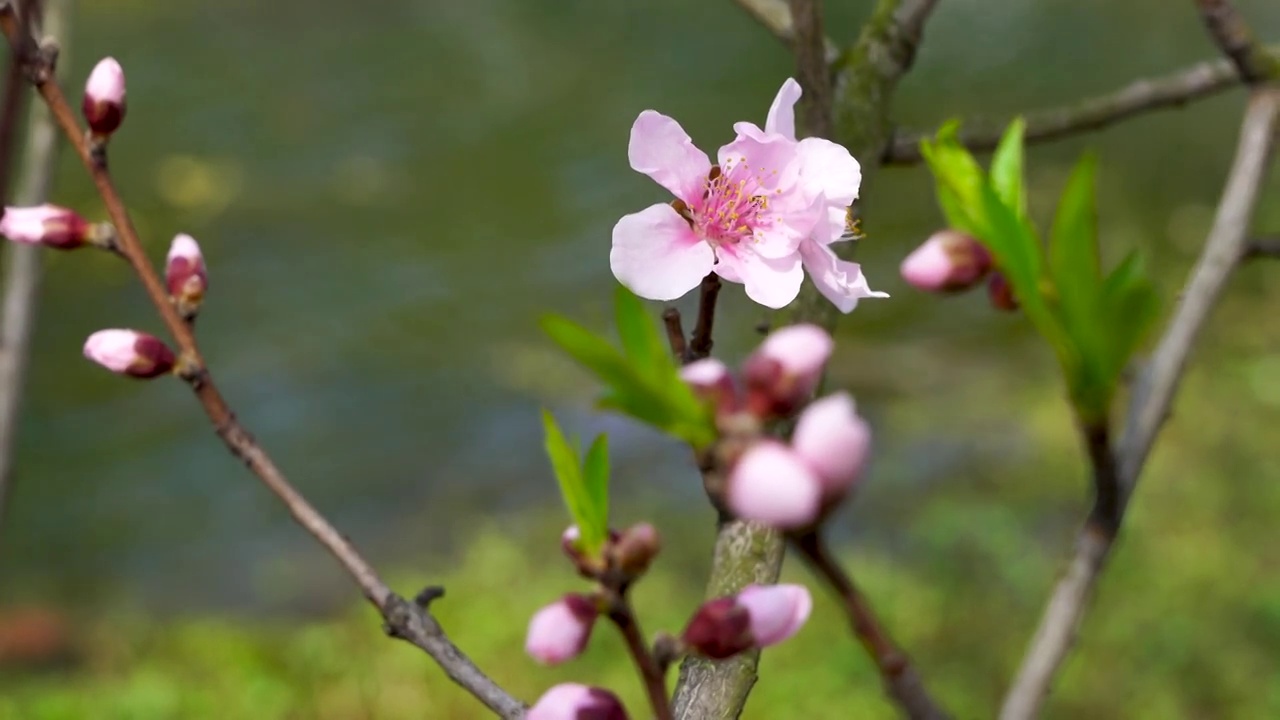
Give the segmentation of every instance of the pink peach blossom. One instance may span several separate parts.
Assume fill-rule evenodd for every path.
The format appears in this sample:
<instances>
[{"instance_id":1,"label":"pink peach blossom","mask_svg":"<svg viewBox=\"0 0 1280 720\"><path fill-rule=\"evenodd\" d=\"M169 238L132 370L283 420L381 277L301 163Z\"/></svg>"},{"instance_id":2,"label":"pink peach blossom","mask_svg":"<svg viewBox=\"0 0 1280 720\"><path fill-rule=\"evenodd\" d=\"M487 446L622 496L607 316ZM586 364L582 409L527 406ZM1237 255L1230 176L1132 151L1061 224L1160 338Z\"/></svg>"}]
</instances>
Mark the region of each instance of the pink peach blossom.
<instances>
[{"instance_id":1,"label":"pink peach blossom","mask_svg":"<svg viewBox=\"0 0 1280 720\"><path fill-rule=\"evenodd\" d=\"M899 270L904 280L919 289L931 292L954 292L966 290L981 282L992 268L992 257L983 245L971 236L952 230L945 230L935 233L903 260Z\"/></svg>"},{"instance_id":2,"label":"pink peach blossom","mask_svg":"<svg viewBox=\"0 0 1280 720\"><path fill-rule=\"evenodd\" d=\"M93 69L86 83L82 110L88 124L94 133L101 136L109 135L118 129L124 117L126 109L126 89L123 69L114 58L108 57L100 61Z\"/></svg>"},{"instance_id":3,"label":"pink peach blossom","mask_svg":"<svg viewBox=\"0 0 1280 720\"><path fill-rule=\"evenodd\" d=\"M782 642L795 634L807 620L812 608L812 600L809 591L804 586L791 584L773 585L749 585L737 594L737 602L748 610L750 632L757 647L764 647Z\"/></svg>"},{"instance_id":4,"label":"pink peach blossom","mask_svg":"<svg viewBox=\"0 0 1280 720\"><path fill-rule=\"evenodd\" d=\"M792 437L792 445L795 452L814 472L822 483L827 496L841 496L857 479L866 463L870 451L871 435L870 427L856 412L853 400L848 393L838 393L814 401L800 415Z\"/></svg>"},{"instance_id":5,"label":"pink peach blossom","mask_svg":"<svg viewBox=\"0 0 1280 720\"><path fill-rule=\"evenodd\" d=\"M160 339L148 334L126 329L109 329L95 332L85 341L84 352L86 357L115 373L142 379L152 378L168 372L173 368L175 361L174 353Z\"/></svg>"},{"instance_id":6,"label":"pink peach blossom","mask_svg":"<svg viewBox=\"0 0 1280 720\"><path fill-rule=\"evenodd\" d=\"M78 248L87 241L91 226L79 215L70 209L50 204L30 207L5 207L3 216L0 220L0 233L12 241L27 244L41 244L64 250Z\"/></svg>"},{"instance_id":7,"label":"pink peach blossom","mask_svg":"<svg viewBox=\"0 0 1280 720\"><path fill-rule=\"evenodd\" d=\"M809 468L789 447L772 440L762 440L744 452L730 471L725 490L725 503L735 516L786 529L800 528L811 524L817 519L821 510L823 490L822 483Z\"/></svg>"},{"instance_id":8,"label":"pink peach blossom","mask_svg":"<svg viewBox=\"0 0 1280 720\"><path fill-rule=\"evenodd\" d=\"M543 664L557 664L573 658L582 652L590 636L598 611L595 605L588 597L577 594L568 594L558 601L539 610L531 619L526 640L526 652Z\"/></svg>"}]
</instances>

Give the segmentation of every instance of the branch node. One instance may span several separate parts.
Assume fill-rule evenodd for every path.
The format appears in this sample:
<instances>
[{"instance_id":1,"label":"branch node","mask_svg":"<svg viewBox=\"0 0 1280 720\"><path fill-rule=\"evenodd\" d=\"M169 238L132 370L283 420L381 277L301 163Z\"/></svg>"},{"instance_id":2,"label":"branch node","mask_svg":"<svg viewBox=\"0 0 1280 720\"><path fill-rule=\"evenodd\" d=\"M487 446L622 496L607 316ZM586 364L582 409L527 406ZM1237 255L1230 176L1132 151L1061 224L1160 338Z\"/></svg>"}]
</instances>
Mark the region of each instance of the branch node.
<instances>
[{"instance_id":1,"label":"branch node","mask_svg":"<svg viewBox=\"0 0 1280 720\"><path fill-rule=\"evenodd\" d=\"M445 597L445 588L441 586L430 585L425 587L418 593L414 596L414 603L426 611L434 601Z\"/></svg>"}]
</instances>

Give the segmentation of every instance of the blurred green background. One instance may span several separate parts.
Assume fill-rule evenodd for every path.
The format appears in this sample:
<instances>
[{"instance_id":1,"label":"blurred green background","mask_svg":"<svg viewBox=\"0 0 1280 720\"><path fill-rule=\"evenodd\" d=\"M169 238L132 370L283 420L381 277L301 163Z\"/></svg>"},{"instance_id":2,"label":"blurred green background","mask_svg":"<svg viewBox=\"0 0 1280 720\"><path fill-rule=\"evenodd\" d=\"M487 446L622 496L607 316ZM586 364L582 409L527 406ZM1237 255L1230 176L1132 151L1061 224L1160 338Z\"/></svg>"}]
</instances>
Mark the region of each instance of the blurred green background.
<instances>
[{"instance_id":1,"label":"blurred green background","mask_svg":"<svg viewBox=\"0 0 1280 720\"><path fill-rule=\"evenodd\" d=\"M617 522L652 519L668 538L663 562L639 592L648 630L680 628L702 592L712 523L686 450L625 421L589 412L594 387L538 335L537 315L553 310L605 329L613 281L607 261L611 224L666 194L626 165L626 139L635 114L652 107L677 118L705 150L727 142L732 121L762 118L792 62L784 48L729 2L598 0L383 0L375 4L319 0L100 0L77 5L68 81L75 91L97 58L113 54L128 71L130 117L112 145L113 169L154 258L178 231L198 237L210 262L211 288L199 328L208 361L239 414L300 488L408 593L437 581L451 591L436 607L452 636L488 670L528 701L556 680L583 679L615 686L642 717L639 688L614 637L599 631L587 659L548 671L522 654L524 625L533 609L580 585L556 549L563 517L541 449L537 409L547 405L578 433L610 432L615 445ZM100 327L160 328L142 293L113 257L49 254L11 505L0 531L0 714L0 718L483 718L418 651L386 639L344 574L217 442L198 407L178 384L114 379L80 357L82 338ZM852 570L938 693L964 718L991 717L1065 558L1088 499L1086 476L1051 357L1020 318L991 311L982 293L945 300L911 291L896 274L900 259L940 223L926 171L887 169L865 188L864 272L892 299L866 302L841 324L832 383L850 389L877 430L877 457L858 498L835 522ZM1259 262L1238 273L1206 333L1047 718L1280 718L1280 455L1280 330L1276 268ZM904 125L927 128L952 115L994 117L1086 96L1216 55L1189 2L943 0L894 111ZM1239 91L1030 152L1034 212L1043 224L1073 160L1087 147L1100 152L1102 237L1107 258L1142 246L1168 299L1173 299L1203 239L1230 159L1244 93ZM872 669L825 601L796 640L769 652L746 717L893 717ZM733 285L725 292L716 352L733 361L750 348L761 313ZM55 200L100 217L102 212L80 167L64 153ZM871 2L827 3L829 34L852 39ZM1280 7L1272 0L1237 0L1262 36L1280 42ZM1280 181L1265 190L1258 227L1280 231ZM52 667L19 661L25 648L57 649Z\"/></svg>"}]
</instances>

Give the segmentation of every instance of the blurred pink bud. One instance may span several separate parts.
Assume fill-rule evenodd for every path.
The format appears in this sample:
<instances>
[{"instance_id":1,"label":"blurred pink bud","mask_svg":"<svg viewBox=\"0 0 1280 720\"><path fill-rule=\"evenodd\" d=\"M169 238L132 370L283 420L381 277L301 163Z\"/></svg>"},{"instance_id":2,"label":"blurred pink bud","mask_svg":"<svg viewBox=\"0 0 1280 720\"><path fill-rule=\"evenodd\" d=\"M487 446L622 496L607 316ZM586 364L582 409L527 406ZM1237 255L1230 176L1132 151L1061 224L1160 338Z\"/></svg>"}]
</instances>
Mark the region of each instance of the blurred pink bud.
<instances>
[{"instance_id":1,"label":"blurred pink bud","mask_svg":"<svg viewBox=\"0 0 1280 720\"><path fill-rule=\"evenodd\" d=\"M742 455L730 472L725 493L725 504L737 517L757 521L780 528L790 529L808 526L818 517L821 507L823 485L810 468L789 448L775 441L765 439L755 444Z\"/></svg>"},{"instance_id":2,"label":"blurred pink bud","mask_svg":"<svg viewBox=\"0 0 1280 720\"><path fill-rule=\"evenodd\" d=\"M178 234L174 239L167 257L166 272L166 284L170 295L178 305L181 313L185 316L193 316L198 309L207 288L207 271L199 245L190 235Z\"/></svg>"},{"instance_id":3,"label":"blurred pink bud","mask_svg":"<svg viewBox=\"0 0 1280 720\"><path fill-rule=\"evenodd\" d=\"M822 483L827 497L842 495L856 481L868 459L871 443L871 431L869 425L858 415L852 398L846 393L838 393L814 401L801 413L792 437L792 445L795 452L814 472Z\"/></svg>"},{"instance_id":4,"label":"blurred pink bud","mask_svg":"<svg viewBox=\"0 0 1280 720\"><path fill-rule=\"evenodd\" d=\"M655 527L648 523L640 523L625 529L611 546L611 552L614 563L618 569L632 577L643 574L661 550L661 539Z\"/></svg>"},{"instance_id":5,"label":"blurred pink bud","mask_svg":"<svg viewBox=\"0 0 1280 720\"><path fill-rule=\"evenodd\" d=\"M931 292L955 292L969 289L981 281L992 268L992 258L988 250L972 236L953 230L943 230L935 233L903 260L900 269L901 275L909 283L919 289Z\"/></svg>"},{"instance_id":6,"label":"blurred pink bud","mask_svg":"<svg viewBox=\"0 0 1280 720\"><path fill-rule=\"evenodd\" d=\"M722 597L705 602L694 614L682 634L682 640L693 651L702 656L717 660L731 657L753 647L753 642L750 632L750 618L747 608L737 603L735 597Z\"/></svg>"},{"instance_id":7,"label":"blurred pink bud","mask_svg":"<svg viewBox=\"0 0 1280 720\"><path fill-rule=\"evenodd\" d=\"M806 587L795 585L779 585L771 586L749 585L736 595L714 599L703 604L691 619L681 636L685 644L699 655L713 659L724 659L752 648L761 648L778 643L794 635L808 618L813 603Z\"/></svg>"},{"instance_id":8,"label":"blurred pink bud","mask_svg":"<svg viewBox=\"0 0 1280 720\"><path fill-rule=\"evenodd\" d=\"M91 227L84 219L72 210L51 204L29 207L6 207L0 222L0 233L14 242L45 245L59 249L74 249L84 244L90 239Z\"/></svg>"},{"instance_id":9,"label":"blurred pink bud","mask_svg":"<svg viewBox=\"0 0 1280 720\"><path fill-rule=\"evenodd\" d=\"M819 383L824 366L835 346L829 334L818 326L809 323L784 327L772 333L744 363L743 372L749 395L748 405L756 414L788 415L813 393Z\"/></svg>"},{"instance_id":10,"label":"blurred pink bud","mask_svg":"<svg viewBox=\"0 0 1280 720\"><path fill-rule=\"evenodd\" d=\"M87 81L82 106L84 116L92 132L99 136L108 136L118 129L124 117L126 109L126 97L125 78L121 65L113 58L108 57L100 61L94 68Z\"/></svg>"},{"instance_id":11,"label":"blurred pink bud","mask_svg":"<svg viewBox=\"0 0 1280 720\"><path fill-rule=\"evenodd\" d=\"M160 339L148 334L126 329L108 329L93 333L86 341L83 351L86 357L113 372L137 378L152 378L166 373L173 369L175 361L174 353Z\"/></svg>"},{"instance_id":12,"label":"blurred pink bud","mask_svg":"<svg viewBox=\"0 0 1280 720\"><path fill-rule=\"evenodd\" d=\"M711 402L719 411L731 411L736 402L736 390L733 378L726 366L719 360L712 358L705 358L691 363L679 369L681 378L694 390L695 394Z\"/></svg>"},{"instance_id":13,"label":"blurred pink bud","mask_svg":"<svg viewBox=\"0 0 1280 720\"><path fill-rule=\"evenodd\" d=\"M803 585L781 584L771 586L749 585L737 594L737 602L748 610L750 633L757 648L774 645L791 637L801 628L808 618L812 608L812 601L809 591Z\"/></svg>"},{"instance_id":14,"label":"blurred pink bud","mask_svg":"<svg viewBox=\"0 0 1280 720\"><path fill-rule=\"evenodd\" d=\"M598 611L593 601L588 596L577 594L567 594L560 600L539 610L531 619L526 640L526 650L530 656L544 664L555 664L569 660L581 653L589 639Z\"/></svg>"},{"instance_id":15,"label":"blurred pink bud","mask_svg":"<svg viewBox=\"0 0 1280 720\"><path fill-rule=\"evenodd\" d=\"M990 277L987 287L989 299L993 307L1009 312L1016 312L1020 306L1011 286L1005 276L999 272L995 272Z\"/></svg>"},{"instance_id":16,"label":"blurred pink bud","mask_svg":"<svg viewBox=\"0 0 1280 720\"><path fill-rule=\"evenodd\" d=\"M565 683L554 686L541 696L535 705L525 713L526 720L629 720L624 707L619 699L607 690L574 683Z\"/></svg>"}]
</instances>

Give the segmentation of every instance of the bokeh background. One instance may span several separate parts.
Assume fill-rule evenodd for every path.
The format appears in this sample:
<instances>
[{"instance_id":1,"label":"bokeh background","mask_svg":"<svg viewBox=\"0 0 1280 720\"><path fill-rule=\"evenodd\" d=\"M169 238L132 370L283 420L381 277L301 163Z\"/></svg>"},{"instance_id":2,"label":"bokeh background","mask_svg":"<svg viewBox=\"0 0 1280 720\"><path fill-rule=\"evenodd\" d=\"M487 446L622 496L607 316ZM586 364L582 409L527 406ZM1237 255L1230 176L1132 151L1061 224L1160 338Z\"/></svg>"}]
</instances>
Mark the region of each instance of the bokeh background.
<instances>
[{"instance_id":1,"label":"bokeh background","mask_svg":"<svg viewBox=\"0 0 1280 720\"><path fill-rule=\"evenodd\" d=\"M435 607L455 639L512 691L529 700L560 679L610 683L643 715L639 689L614 638L600 631L587 658L557 670L537 667L521 650L530 612L578 584L556 545L565 518L540 449L539 407L551 407L577 433L610 432L616 459L614 503L618 523L651 518L669 541L658 571L638 591L648 628L678 630L703 591L712 519L684 449L616 417L592 413L593 384L539 336L537 317L552 310L605 330L613 282L607 261L611 224L665 194L625 162L629 124L646 107L676 116L704 150L726 142L737 119L760 121L793 62L784 48L728 1L535 0L305 0L102 0L77 4L69 52L73 90L98 58L113 54L128 71L130 117L112 144L113 167L151 254L159 259L177 231L198 237L211 267L211 291L198 327L210 364L240 416L301 488L406 592L443 582L450 594ZM141 291L112 257L49 253L11 504L0 534L0 718L470 718L484 715L417 651L387 640L340 570L223 448L183 387L118 380L81 359L82 338L101 327L160 328ZM911 291L896 274L900 259L941 222L925 170L887 169L864 189L866 238L858 252L872 285L894 297L865 303L841 323L832 383L850 389L877 430L876 460L856 501L835 521L848 564L938 693L963 717L991 717L1066 556L1088 500L1086 475L1052 359L1021 318L992 311L981 292L945 300ZM1261 261L1239 271L1206 333L1047 718L1280 718L1280 337L1278 268ZM944 0L930 23L916 67L902 85L894 116L923 129L952 116L995 117L1072 100L1216 56L1190 4L1157 0ZM1171 302L1205 236L1233 148L1244 92L1239 91L1030 151L1034 212L1043 224L1072 162L1087 148L1099 152L1102 240L1108 259L1140 246ZM746 718L895 717L868 663L825 601L797 639L768 653ZM724 294L716 352L733 361L750 349L762 312L731 285ZM64 153L54 199L98 217L103 213L80 167ZM828 2L828 34L851 40L871 2ZM1261 36L1280 42L1280 7L1271 0L1237 0ZM1280 231L1280 182L1265 190L1258 227Z\"/></svg>"}]
</instances>

